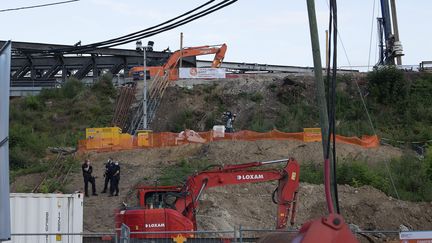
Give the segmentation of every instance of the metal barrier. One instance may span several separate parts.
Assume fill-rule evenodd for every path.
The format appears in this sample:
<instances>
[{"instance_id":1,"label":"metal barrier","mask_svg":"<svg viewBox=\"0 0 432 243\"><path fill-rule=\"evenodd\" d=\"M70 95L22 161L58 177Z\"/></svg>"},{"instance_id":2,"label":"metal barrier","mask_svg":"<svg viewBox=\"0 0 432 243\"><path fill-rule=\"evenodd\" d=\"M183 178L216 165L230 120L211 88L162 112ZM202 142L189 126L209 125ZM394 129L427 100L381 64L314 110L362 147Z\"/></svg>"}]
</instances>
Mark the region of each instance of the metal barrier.
<instances>
[{"instance_id":1,"label":"metal barrier","mask_svg":"<svg viewBox=\"0 0 432 243\"><path fill-rule=\"evenodd\" d=\"M117 234L113 233L12 233L11 236L11 243L60 243L58 242L65 243L118 243Z\"/></svg>"},{"instance_id":2,"label":"metal barrier","mask_svg":"<svg viewBox=\"0 0 432 243\"><path fill-rule=\"evenodd\" d=\"M188 231L178 231L156 232L130 232L130 240L127 242L120 242L123 243L138 243L147 242L170 243L182 243L186 242L191 243L221 243L236 242L236 231L232 230L233 231L196 231L192 232Z\"/></svg>"},{"instance_id":3,"label":"metal barrier","mask_svg":"<svg viewBox=\"0 0 432 243\"><path fill-rule=\"evenodd\" d=\"M130 231L129 227L123 224L120 229L116 229L120 232L120 243L176 243L222 243L236 242L237 240L236 230L220 231L162 231L144 232Z\"/></svg>"},{"instance_id":4,"label":"metal barrier","mask_svg":"<svg viewBox=\"0 0 432 243\"><path fill-rule=\"evenodd\" d=\"M249 242L257 242L261 238L265 237L267 235L273 234L273 237L268 237L269 241L273 241L278 238L283 237L289 239L293 238L297 235L299 231L295 229L289 230L259 229L245 229L240 226L238 233L238 243ZM361 242L364 242L361 240L365 240L365 242L380 242L399 239L399 231L386 230L364 231L359 231L353 230L352 232L355 234L357 239ZM283 234L283 236L278 237L277 234Z\"/></svg>"},{"instance_id":5,"label":"metal barrier","mask_svg":"<svg viewBox=\"0 0 432 243\"><path fill-rule=\"evenodd\" d=\"M257 242L261 239L265 240L262 242L275 242L282 239L285 242L290 242L298 233L298 229L286 230L262 229L245 229L240 226L240 228L231 230L221 231L166 231L144 232L130 232L126 226L118 230L118 234L110 232L108 233L45 233L23 234L12 234L12 239L11 243L95 243L246 243ZM378 231L353 231L360 242L375 242L394 241L399 239L399 231L383 230Z\"/></svg>"},{"instance_id":6,"label":"metal barrier","mask_svg":"<svg viewBox=\"0 0 432 243\"><path fill-rule=\"evenodd\" d=\"M238 241L239 243L248 242L257 242L260 238L265 236L269 234L284 234L283 238L284 237L288 236L289 237L294 237L298 232L298 230L284 230L264 229L248 229L242 228L240 225L238 232L239 239Z\"/></svg>"}]
</instances>

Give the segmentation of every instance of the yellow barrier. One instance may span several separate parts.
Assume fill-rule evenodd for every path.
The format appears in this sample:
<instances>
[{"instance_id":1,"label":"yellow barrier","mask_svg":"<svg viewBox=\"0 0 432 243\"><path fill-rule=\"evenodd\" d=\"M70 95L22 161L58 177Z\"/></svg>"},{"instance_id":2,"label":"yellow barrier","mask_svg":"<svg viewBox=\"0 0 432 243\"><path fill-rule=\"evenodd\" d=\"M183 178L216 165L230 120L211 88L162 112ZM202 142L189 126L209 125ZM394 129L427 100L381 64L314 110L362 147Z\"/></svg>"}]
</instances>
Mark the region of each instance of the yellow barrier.
<instances>
[{"instance_id":1,"label":"yellow barrier","mask_svg":"<svg viewBox=\"0 0 432 243\"><path fill-rule=\"evenodd\" d=\"M303 129L304 131L303 138L304 142L316 142L321 141L322 138L321 133L321 128L305 128Z\"/></svg>"},{"instance_id":2,"label":"yellow barrier","mask_svg":"<svg viewBox=\"0 0 432 243\"><path fill-rule=\"evenodd\" d=\"M152 137L151 135L152 131L150 130L139 130L137 136L137 145L140 147L150 147L152 144Z\"/></svg>"},{"instance_id":3,"label":"yellow barrier","mask_svg":"<svg viewBox=\"0 0 432 243\"><path fill-rule=\"evenodd\" d=\"M109 148L120 144L121 128L117 127L103 127L101 128L87 128L86 131L86 139L88 142L87 147L88 149Z\"/></svg>"}]
</instances>

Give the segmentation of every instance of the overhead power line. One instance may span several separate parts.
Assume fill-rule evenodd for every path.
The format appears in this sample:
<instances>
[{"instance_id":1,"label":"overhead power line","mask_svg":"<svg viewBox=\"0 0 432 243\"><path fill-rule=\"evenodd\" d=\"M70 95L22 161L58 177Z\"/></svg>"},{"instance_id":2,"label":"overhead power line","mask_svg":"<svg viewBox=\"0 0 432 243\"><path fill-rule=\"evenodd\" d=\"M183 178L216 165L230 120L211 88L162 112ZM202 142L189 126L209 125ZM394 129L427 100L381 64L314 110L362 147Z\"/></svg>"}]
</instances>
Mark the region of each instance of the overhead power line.
<instances>
[{"instance_id":1,"label":"overhead power line","mask_svg":"<svg viewBox=\"0 0 432 243\"><path fill-rule=\"evenodd\" d=\"M74 2L81 1L79 0L70 0L66 1L58 2L53 3L37 5L22 7L16 8L4 9L0 10L0 12L14 11L21 10L36 8L51 6L56 5L64 4Z\"/></svg>"},{"instance_id":2,"label":"overhead power line","mask_svg":"<svg viewBox=\"0 0 432 243\"><path fill-rule=\"evenodd\" d=\"M74 47L63 48L59 49L55 49L43 52L43 53L47 54L52 53L67 53L82 52L89 51L101 48L107 48L125 44L139 40L162 33L186 24L210 14L214 12L222 9L238 1L239 0L224 0L214 4L215 0L211 0L201 5L178 16L161 23L145 29L132 33L123 36L100 42Z\"/></svg>"}]
</instances>

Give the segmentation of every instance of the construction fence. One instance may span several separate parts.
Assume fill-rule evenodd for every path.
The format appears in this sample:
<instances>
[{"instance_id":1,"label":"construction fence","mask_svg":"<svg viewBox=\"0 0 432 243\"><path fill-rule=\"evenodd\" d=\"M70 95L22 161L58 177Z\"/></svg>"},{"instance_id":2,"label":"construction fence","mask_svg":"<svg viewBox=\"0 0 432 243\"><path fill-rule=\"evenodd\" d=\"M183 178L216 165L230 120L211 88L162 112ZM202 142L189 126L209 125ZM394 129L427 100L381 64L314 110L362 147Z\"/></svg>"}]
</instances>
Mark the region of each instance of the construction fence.
<instances>
[{"instance_id":1,"label":"construction fence","mask_svg":"<svg viewBox=\"0 0 432 243\"><path fill-rule=\"evenodd\" d=\"M112 151L127 150L143 148L149 148L173 146L178 146L193 143L207 143L215 141L246 141L269 140L293 140L305 142L317 142L321 141L321 134L319 128L305 128L303 132L293 133L288 133L275 130L261 133L247 130L231 133L226 133L222 131L214 130L206 132L196 132L192 130L186 130L179 133L164 132L156 133L149 131L140 131L135 136L125 133L121 133L121 129L117 127L111 128L88 128L86 132L86 139L79 141L78 149L80 152L91 151ZM348 137L336 135L336 142L360 146L366 148L374 148L379 146L380 142L378 136L371 136L365 135L360 138L356 137Z\"/></svg>"},{"instance_id":2,"label":"construction fence","mask_svg":"<svg viewBox=\"0 0 432 243\"><path fill-rule=\"evenodd\" d=\"M66 234L60 233L20 234L12 234L12 238L11 243L56 243L60 242L67 243L244 243L253 243L258 242L261 238L261 242L291 242L298 234L298 230L293 229L291 230L253 229L246 229L241 227L230 230L198 231L167 231L145 232L137 232L131 231L125 226L115 232L101 233L73 233ZM375 231L352 231L360 242L399 242L400 233L411 233L387 230L377 230Z\"/></svg>"}]
</instances>

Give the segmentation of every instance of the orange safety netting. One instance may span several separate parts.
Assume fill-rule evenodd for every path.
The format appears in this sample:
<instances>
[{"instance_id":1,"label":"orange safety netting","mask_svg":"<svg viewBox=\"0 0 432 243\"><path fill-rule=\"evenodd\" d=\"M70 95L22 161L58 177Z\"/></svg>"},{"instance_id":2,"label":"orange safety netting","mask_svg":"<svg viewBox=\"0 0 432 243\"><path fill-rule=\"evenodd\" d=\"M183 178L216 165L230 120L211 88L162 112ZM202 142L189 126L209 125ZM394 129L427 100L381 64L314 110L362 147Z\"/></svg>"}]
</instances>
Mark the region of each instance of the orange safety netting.
<instances>
[{"instance_id":1,"label":"orange safety netting","mask_svg":"<svg viewBox=\"0 0 432 243\"><path fill-rule=\"evenodd\" d=\"M300 132L296 133L287 133L276 130L263 133L245 130L233 133L218 134L214 131L204 132L196 132L189 130L179 133L164 132L156 133L147 133L143 135L134 136L127 134L122 134L116 138L109 138L95 137L79 141L78 149L82 152L87 151L112 151L159 147L176 146L193 143L206 143L214 141L234 141L238 140L245 141L268 140L294 140L306 142L314 142L321 141L321 133ZM365 135L360 138L356 137L348 137L336 135L336 141L342 143L356 145L366 148L372 148L377 147L380 145L378 136L369 136Z\"/></svg>"}]
</instances>

